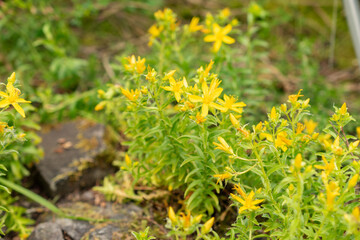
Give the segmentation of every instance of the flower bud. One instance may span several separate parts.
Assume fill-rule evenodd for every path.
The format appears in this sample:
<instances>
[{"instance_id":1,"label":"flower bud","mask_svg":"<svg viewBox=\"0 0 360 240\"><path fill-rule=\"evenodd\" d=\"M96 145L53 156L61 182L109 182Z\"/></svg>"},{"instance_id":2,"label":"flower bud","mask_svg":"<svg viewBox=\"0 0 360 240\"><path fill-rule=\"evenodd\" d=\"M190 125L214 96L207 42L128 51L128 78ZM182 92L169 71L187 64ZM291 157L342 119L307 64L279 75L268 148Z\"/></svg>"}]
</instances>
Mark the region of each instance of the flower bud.
<instances>
[{"instance_id":1,"label":"flower bud","mask_svg":"<svg viewBox=\"0 0 360 240\"><path fill-rule=\"evenodd\" d=\"M339 112L341 115L345 115L347 112L347 107L345 102L339 110Z\"/></svg>"},{"instance_id":2,"label":"flower bud","mask_svg":"<svg viewBox=\"0 0 360 240\"><path fill-rule=\"evenodd\" d=\"M16 75L15 72L13 72L10 77L9 77L7 81L10 83L14 84L16 79Z\"/></svg>"},{"instance_id":3,"label":"flower bud","mask_svg":"<svg viewBox=\"0 0 360 240\"><path fill-rule=\"evenodd\" d=\"M358 181L359 175L360 174L355 174L349 181L348 185L348 189L351 189L355 187Z\"/></svg>"},{"instance_id":4,"label":"flower bud","mask_svg":"<svg viewBox=\"0 0 360 240\"><path fill-rule=\"evenodd\" d=\"M203 214L201 214L197 216L193 219L192 224L198 224L201 220L203 216L201 215Z\"/></svg>"},{"instance_id":5,"label":"flower bud","mask_svg":"<svg viewBox=\"0 0 360 240\"><path fill-rule=\"evenodd\" d=\"M177 223L177 219L174 211L172 207L169 207L168 214L169 219L171 220L172 224L176 224Z\"/></svg>"},{"instance_id":6,"label":"flower bud","mask_svg":"<svg viewBox=\"0 0 360 240\"><path fill-rule=\"evenodd\" d=\"M230 115L230 120L232 124L235 128L238 128L240 124L238 120L236 118L231 112Z\"/></svg>"},{"instance_id":7,"label":"flower bud","mask_svg":"<svg viewBox=\"0 0 360 240\"><path fill-rule=\"evenodd\" d=\"M102 101L95 106L95 111L99 111L103 109L104 109L104 108L106 105L106 101Z\"/></svg>"},{"instance_id":8,"label":"flower bud","mask_svg":"<svg viewBox=\"0 0 360 240\"><path fill-rule=\"evenodd\" d=\"M207 222L205 222L201 230L201 233L204 234L208 233L211 229L214 223L214 217L210 218Z\"/></svg>"},{"instance_id":9,"label":"flower bud","mask_svg":"<svg viewBox=\"0 0 360 240\"><path fill-rule=\"evenodd\" d=\"M295 168L300 169L301 169L302 163L302 157L300 153L295 157L295 161L294 164Z\"/></svg>"},{"instance_id":10,"label":"flower bud","mask_svg":"<svg viewBox=\"0 0 360 240\"><path fill-rule=\"evenodd\" d=\"M310 100L310 98L309 98L305 100L302 105L302 108L304 108L308 107Z\"/></svg>"}]
</instances>

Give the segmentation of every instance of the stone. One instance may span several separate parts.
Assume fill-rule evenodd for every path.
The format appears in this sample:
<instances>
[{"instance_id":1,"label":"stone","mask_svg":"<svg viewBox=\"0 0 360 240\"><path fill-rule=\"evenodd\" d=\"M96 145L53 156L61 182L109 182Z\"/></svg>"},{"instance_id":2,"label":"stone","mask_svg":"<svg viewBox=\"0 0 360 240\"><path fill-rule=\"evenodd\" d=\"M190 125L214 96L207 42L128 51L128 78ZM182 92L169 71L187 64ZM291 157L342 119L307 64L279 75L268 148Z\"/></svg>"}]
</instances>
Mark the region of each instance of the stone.
<instances>
[{"instance_id":1,"label":"stone","mask_svg":"<svg viewBox=\"0 0 360 240\"><path fill-rule=\"evenodd\" d=\"M64 240L63 233L59 225L55 223L49 222L44 222L46 223L42 223L37 226L29 237L28 240L50 240L48 239L55 240Z\"/></svg>"},{"instance_id":2,"label":"stone","mask_svg":"<svg viewBox=\"0 0 360 240\"><path fill-rule=\"evenodd\" d=\"M95 230L89 234L89 240L110 240L108 239L116 240L121 238L116 238L116 235L119 234L119 230L116 226L112 225L107 225L103 227Z\"/></svg>"},{"instance_id":3,"label":"stone","mask_svg":"<svg viewBox=\"0 0 360 240\"><path fill-rule=\"evenodd\" d=\"M55 240L59 239L64 240L76 240L87 239L91 240L126 239L130 235L131 229L131 224L137 221L138 217L142 215L142 209L134 204L120 204L107 202L104 207L94 205L84 202L68 202L59 205L59 207L71 215L100 220L109 219L109 221L100 222L98 223L62 218L47 221L36 226L29 238L29 240L39 240L48 239ZM47 219L52 219L57 216L54 215Z\"/></svg>"},{"instance_id":4,"label":"stone","mask_svg":"<svg viewBox=\"0 0 360 240\"><path fill-rule=\"evenodd\" d=\"M61 219L57 219L56 218L55 223L59 225L62 230L73 240L80 240L92 227L93 229L93 225L85 221L74 220L63 218Z\"/></svg>"},{"instance_id":5,"label":"stone","mask_svg":"<svg viewBox=\"0 0 360 240\"><path fill-rule=\"evenodd\" d=\"M102 159L107 158L106 154L105 135L105 125L94 123L87 120L77 120L57 125L46 132L41 132L42 141L41 146L44 150L44 158L35 165L42 184L45 190L52 196L63 196L77 189L89 188L102 180L107 175L114 171L110 163Z\"/></svg>"}]
</instances>

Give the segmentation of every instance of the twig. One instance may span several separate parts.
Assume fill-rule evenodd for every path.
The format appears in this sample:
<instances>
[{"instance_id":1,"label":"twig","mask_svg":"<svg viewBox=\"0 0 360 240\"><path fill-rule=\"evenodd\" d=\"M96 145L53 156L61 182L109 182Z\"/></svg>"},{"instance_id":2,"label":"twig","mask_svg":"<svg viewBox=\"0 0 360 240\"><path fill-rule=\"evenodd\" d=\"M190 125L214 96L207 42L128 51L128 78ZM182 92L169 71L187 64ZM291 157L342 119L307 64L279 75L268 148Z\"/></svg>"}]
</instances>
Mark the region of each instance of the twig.
<instances>
[{"instance_id":1,"label":"twig","mask_svg":"<svg viewBox=\"0 0 360 240\"><path fill-rule=\"evenodd\" d=\"M338 0L333 0L333 11L332 15L331 34L330 44L329 63L329 67L333 69L334 63L335 46L336 40L336 33L337 27L336 29L338 6Z\"/></svg>"}]
</instances>

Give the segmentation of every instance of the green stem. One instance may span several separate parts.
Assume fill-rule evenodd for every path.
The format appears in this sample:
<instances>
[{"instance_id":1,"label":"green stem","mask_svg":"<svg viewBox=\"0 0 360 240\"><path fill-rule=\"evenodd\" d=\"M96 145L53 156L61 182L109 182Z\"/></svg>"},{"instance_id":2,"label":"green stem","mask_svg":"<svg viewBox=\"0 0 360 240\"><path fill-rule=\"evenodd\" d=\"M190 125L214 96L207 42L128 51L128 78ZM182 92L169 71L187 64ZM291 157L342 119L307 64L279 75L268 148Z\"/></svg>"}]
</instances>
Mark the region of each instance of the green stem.
<instances>
[{"instance_id":1,"label":"green stem","mask_svg":"<svg viewBox=\"0 0 360 240\"><path fill-rule=\"evenodd\" d=\"M162 75L163 75L163 70L164 54L165 46L164 42L161 42L160 52L159 57L159 74Z\"/></svg>"},{"instance_id":2,"label":"green stem","mask_svg":"<svg viewBox=\"0 0 360 240\"><path fill-rule=\"evenodd\" d=\"M249 217L249 238L247 239L251 240L252 238L253 223L251 215L252 215L250 212Z\"/></svg>"},{"instance_id":3,"label":"green stem","mask_svg":"<svg viewBox=\"0 0 360 240\"><path fill-rule=\"evenodd\" d=\"M254 152L257 159L258 159L258 163L260 167L264 180L265 184L264 186L268 195L273 203L278 213L281 214L281 209L278 205L274 198L271 190L271 186L270 181L265 171L265 170L262 159L257 151L256 147L254 147Z\"/></svg>"},{"instance_id":4,"label":"green stem","mask_svg":"<svg viewBox=\"0 0 360 240\"><path fill-rule=\"evenodd\" d=\"M326 217L327 217L328 213L326 211L326 213L323 217L323 218L321 222L321 224L317 232L316 233L315 238L314 236L314 240L316 240L320 235L322 229L324 225Z\"/></svg>"}]
</instances>

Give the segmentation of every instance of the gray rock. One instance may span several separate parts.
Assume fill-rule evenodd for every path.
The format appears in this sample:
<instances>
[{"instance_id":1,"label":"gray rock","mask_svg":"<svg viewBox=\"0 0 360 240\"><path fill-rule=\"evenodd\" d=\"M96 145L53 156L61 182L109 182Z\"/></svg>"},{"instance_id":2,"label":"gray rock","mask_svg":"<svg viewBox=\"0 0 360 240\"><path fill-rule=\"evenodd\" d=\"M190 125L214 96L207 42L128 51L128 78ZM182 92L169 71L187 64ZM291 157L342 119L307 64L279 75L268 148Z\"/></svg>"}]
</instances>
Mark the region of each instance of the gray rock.
<instances>
[{"instance_id":1,"label":"gray rock","mask_svg":"<svg viewBox=\"0 0 360 240\"><path fill-rule=\"evenodd\" d=\"M119 233L119 228L113 225L105 225L107 226L95 230L89 234L89 240L105 240L116 239L120 239L115 237L115 236L119 234L116 233Z\"/></svg>"},{"instance_id":2,"label":"gray rock","mask_svg":"<svg viewBox=\"0 0 360 240\"><path fill-rule=\"evenodd\" d=\"M55 223L49 222L44 222L46 223L42 223L37 226L29 237L28 240L64 240L63 234L61 229L59 225Z\"/></svg>"},{"instance_id":3,"label":"gray rock","mask_svg":"<svg viewBox=\"0 0 360 240\"><path fill-rule=\"evenodd\" d=\"M78 120L58 125L47 132L41 133L42 141L41 146L44 150L44 159L39 162L36 166L45 189L52 196L58 195L63 196L79 188L85 188L90 187L102 180L104 176L110 174L113 170L110 163L108 163L104 160L100 161L100 157L104 157L104 152L106 147L104 139L105 135L105 128L103 125L90 122L87 120Z\"/></svg>"},{"instance_id":4,"label":"gray rock","mask_svg":"<svg viewBox=\"0 0 360 240\"><path fill-rule=\"evenodd\" d=\"M64 219L59 219L55 220L55 223L59 225L62 230L73 240L79 240L94 226L85 221L72 220L70 219L62 218Z\"/></svg>"},{"instance_id":5,"label":"gray rock","mask_svg":"<svg viewBox=\"0 0 360 240\"><path fill-rule=\"evenodd\" d=\"M64 239L79 240L85 239L94 240L127 239L123 236L128 236L131 229L131 224L137 221L138 217L142 215L142 209L134 204L127 204L109 203L108 201L104 207L99 206L95 206L86 202L67 202L59 205L59 207L76 215L80 215L85 218L102 219L110 219L112 220L98 223L91 223L84 221L62 218L51 221L55 216L49 216L48 221L38 225L30 236L29 240L38 240L47 239L55 240L59 239L64 240ZM57 233L61 233L61 238L56 238L59 234ZM47 237L52 235L53 233L55 237L47 238Z\"/></svg>"}]
</instances>

